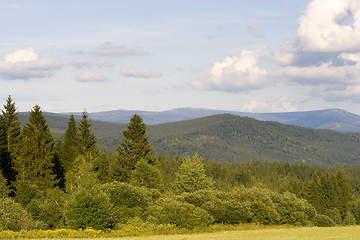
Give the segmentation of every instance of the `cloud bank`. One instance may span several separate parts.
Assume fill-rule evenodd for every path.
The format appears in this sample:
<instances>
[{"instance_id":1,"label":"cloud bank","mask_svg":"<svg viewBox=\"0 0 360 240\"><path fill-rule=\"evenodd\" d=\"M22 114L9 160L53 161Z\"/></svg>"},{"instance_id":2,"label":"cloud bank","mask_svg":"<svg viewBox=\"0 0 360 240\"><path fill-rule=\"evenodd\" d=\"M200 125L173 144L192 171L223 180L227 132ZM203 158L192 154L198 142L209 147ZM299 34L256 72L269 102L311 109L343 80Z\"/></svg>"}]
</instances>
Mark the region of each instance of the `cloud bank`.
<instances>
[{"instance_id":1,"label":"cloud bank","mask_svg":"<svg viewBox=\"0 0 360 240\"><path fill-rule=\"evenodd\" d=\"M360 0L311 0L307 6L303 14L299 19L296 34L292 36L280 47L264 52L260 56L258 51L243 50L239 55L226 57L223 61L215 62L212 67L206 70L202 78L189 84L193 87L200 90L215 90L227 92L244 92L258 90L280 84L286 85L293 88L297 86L306 86L321 87L323 100L328 101L358 99L360 103L360 97L354 97L360 94ZM258 31L256 27L248 25L247 29L255 35ZM248 108L258 107L262 104L253 102Z\"/></svg>"}]
</instances>

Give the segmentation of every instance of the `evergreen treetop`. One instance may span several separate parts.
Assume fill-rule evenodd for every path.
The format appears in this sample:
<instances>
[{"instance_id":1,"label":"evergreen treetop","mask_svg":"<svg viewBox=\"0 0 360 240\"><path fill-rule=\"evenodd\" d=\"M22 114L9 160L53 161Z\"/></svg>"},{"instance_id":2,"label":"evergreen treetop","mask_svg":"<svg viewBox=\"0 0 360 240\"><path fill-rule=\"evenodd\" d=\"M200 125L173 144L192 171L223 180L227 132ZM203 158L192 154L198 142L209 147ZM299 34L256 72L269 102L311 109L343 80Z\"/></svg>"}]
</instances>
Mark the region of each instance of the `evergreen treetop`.
<instances>
[{"instance_id":1,"label":"evergreen treetop","mask_svg":"<svg viewBox=\"0 0 360 240\"><path fill-rule=\"evenodd\" d=\"M69 171L75 158L76 158L79 153L77 142L79 138L79 134L78 134L76 126L76 122L73 114L71 114L70 117L67 128L64 135L64 138L61 150L60 161L65 171Z\"/></svg>"},{"instance_id":2,"label":"evergreen treetop","mask_svg":"<svg viewBox=\"0 0 360 240\"><path fill-rule=\"evenodd\" d=\"M11 96L9 95L6 103L4 106L4 110L2 110L2 115L0 115L0 160L1 158L0 165L0 169L2 169L4 175L8 182L13 181L15 177L15 173L13 169L13 160L14 156L13 156L15 152L18 147L18 143L20 139L20 123L18 119L18 115L17 111L15 104L12 100Z\"/></svg>"},{"instance_id":3,"label":"evergreen treetop","mask_svg":"<svg viewBox=\"0 0 360 240\"><path fill-rule=\"evenodd\" d=\"M80 122L79 123L78 131L79 131L78 139L77 143L79 152L80 154L85 155L90 154L95 155L98 153L98 149L96 143L96 138L94 134L91 129L91 123L85 110L82 114L82 118Z\"/></svg>"},{"instance_id":4,"label":"evergreen treetop","mask_svg":"<svg viewBox=\"0 0 360 240\"><path fill-rule=\"evenodd\" d=\"M39 106L37 104L30 112L29 121L23 128L21 132L22 139L20 143L21 147L16 154L16 158L14 162L15 168L18 174L17 179L18 182L30 181L41 189L52 188L56 183L55 176L52 169L54 164L52 163L54 152L53 153L54 141L49 128L46 122L46 120Z\"/></svg>"},{"instance_id":5,"label":"evergreen treetop","mask_svg":"<svg viewBox=\"0 0 360 240\"><path fill-rule=\"evenodd\" d=\"M129 123L126 130L123 131L123 133L125 140L121 140L117 148L118 154L118 160L117 164L113 167L114 174L118 180L123 181L129 181L132 172L135 168L136 163L142 159L146 162L152 164L154 163L153 152L147 137L146 132L146 126L142 119L138 114L134 114Z\"/></svg>"}]
</instances>

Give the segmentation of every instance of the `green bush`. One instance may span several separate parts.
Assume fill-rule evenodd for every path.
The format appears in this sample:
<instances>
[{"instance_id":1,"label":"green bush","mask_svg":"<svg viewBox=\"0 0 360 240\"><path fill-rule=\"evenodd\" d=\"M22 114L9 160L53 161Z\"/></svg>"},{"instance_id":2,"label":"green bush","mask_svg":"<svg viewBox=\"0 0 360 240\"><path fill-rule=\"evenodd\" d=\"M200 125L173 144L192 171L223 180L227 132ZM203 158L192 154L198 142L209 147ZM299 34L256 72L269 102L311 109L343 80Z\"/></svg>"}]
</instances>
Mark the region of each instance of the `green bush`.
<instances>
[{"instance_id":1,"label":"green bush","mask_svg":"<svg viewBox=\"0 0 360 240\"><path fill-rule=\"evenodd\" d=\"M160 190L162 189L162 185L161 174L159 168L155 166L150 164L146 161L143 158L136 163L135 168L132 172L131 175L130 183L135 186L142 186L148 188L158 189Z\"/></svg>"},{"instance_id":2,"label":"green bush","mask_svg":"<svg viewBox=\"0 0 360 240\"><path fill-rule=\"evenodd\" d=\"M15 201L19 203L23 206L27 206L32 200L37 199L37 200L41 199L43 193L39 190L37 186L32 184L28 182L21 182L16 185L15 197Z\"/></svg>"},{"instance_id":3,"label":"green bush","mask_svg":"<svg viewBox=\"0 0 360 240\"><path fill-rule=\"evenodd\" d=\"M251 202L250 209L252 217L250 221L262 224L275 224L280 222L281 218L280 214L278 213L275 205L272 199L273 192L268 189L264 188L260 188L254 187L251 188L239 187L230 192L228 197L232 199L236 199L236 201L243 202Z\"/></svg>"},{"instance_id":4,"label":"green bush","mask_svg":"<svg viewBox=\"0 0 360 240\"><path fill-rule=\"evenodd\" d=\"M203 204L202 208L206 211L213 216L215 222L219 223L236 224L250 222L253 217L253 213L251 210L251 203L246 201L247 202L239 202L235 200L227 200L216 198Z\"/></svg>"},{"instance_id":5,"label":"green bush","mask_svg":"<svg viewBox=\"0 0 360 240\"><path fill-rule=\"evenodd\" d=\"M105 184L101 187L103 191L107 193L110 197L111 202L114 207L113 212L116 223L125 223L131 218L138 217L145 218L146 209L150 202L152 202L159 198L161 194L158 190L154 189L148 189L144 187L140 187L131 185L127 183L119 182L115 181L115 182Z\"/></svg>"},{"instance_id":6,"label":"green bush","mask_svg":"<svg viewBox=\"0 0 360 240\"><path fill-rule=\"evenodd\" d=\"M68 199L65 203L65 218L68 225L73 229L84 229L88 228L99 229L101 230L111 228L114 226L114 221L112 213L113 207L112 203L110 201L110 197L105 193L97 189L93 190L87 189L80 189L70 195Z\"/></svg>"},{"instance_id":7,"label":"green bush","mask_svg":"<svg viewBox=\"0 0 360 240\"><path fill-rule=\"evenodd\" d=\"M344 225L356 225L356 220L351 212L347 212L347 213L342 223Z\"/></svg>"},{"instance_id":8,"label":"green bush","mask_svg":"<svg viewBox=\"0 0 360 240\"><path fill-rule=\"evenodd\" d=\"M294 194L287 192L283 194L274 193L272 198L274 203L275 203L277 212L280 214L280 223L285 224L302 225L306 225L312 221L316 214L315 208L304 199L297 198Z\"/></svg>"},{"instance_id":9,"label":"green bush","mask_svg":"<svg viewBox=\"0 0 360 240\"><path fill-rule=\"evenodd\" d=\"M41 219L44 223L45 224L47 229L60 229L65 228L65 222L63 210L64 206L64 193L61 189L53 188L55 189L50 189L46 192L44 201L42 201L39 205L39 214L38 219Z\"/></svg>"},{"instance_id":10,"label":"green bush","mask_svg":"<svg viewBox=\"0 0 360 240\"><path fill-rule=\"evenodd\" d=\"M0 198L0 230L10 230L15 231L26 230L30 228L31 228L33 222L31 216L21 205L21 204L14 202L14 200L8 197L4 197L6 198Z\"/></svg>"},{"instance_id":11,"label":"green bush","mask_svg":"<svg viewBox=\"0 0 360 240\"><path fill-rule=\"evenodd\" d=\"M166 198L162 198L157 200L155 204L149 207L149 220L159 224L174 224L180 227L188 228L192 228L198 226L202 227L207 226L213 223L213 217L204 210L191 204L172 199Z\"/></svg>"},{"instance_id":12,"label":"green bush","mask_svg":"<svg viewBox=\"0 0 360 240\"><path fill-rule=\"evenodd\" d=\"M318 214L314 217L313 221L314 225L320 227L328 227L335 226L336 224L331 218L325 215L319 214Z\"/></svg>"},{"instance_id":13,"label":"green bush","mask_svg":"<svg viewBox=\"0 0 360 240\"><path fill-rule=\"evenodd\" d=\"M231 193L215 191L213 190L201 190L191 193L184 193L178 197L178 200L192 204L203 209L209 213L213 217L215 222L220 223L224 223L235 224L240 223L249 222L252 216L250 206L250 202L246 201L240 201L233 197Z\"/></svg>"},{"instance_id":14,"label":"green bush","mask_svg":"<svg viewBox=\"0 0 360 240\"><path fill-rule=\"evenodd\" d=\"M336 224L342 224L343 218L342 220L342 216L340 212L337 208L332 208L330 209L326 209L328 210L324 211L324 215L326 215L332 219L335 223Z\"/></svg>"},{"instance_id":15,"label":"green bush","mask_svg":"<svg viewBox=\"0 0 360 240\"><path fill-rule=\"evenodd\" d=\"M350 211L356 220L356 223L359 224L360 224L360 199L358 199L349 203L349 207Z\"/></svg>"},{"instance_id":16,"label":"green bush","mask_svg":"<svg viewBox=\"0 0 360 240\"><path fill-rule=\"evenodd\" d=\"M114 206L120 206L130 208L137 207L141 207L143 208L147 206L150 200L149 195L146 194L146 190L143 188L131 185L130 184L116 181L113 181L115 182L105 184L101 187L103 191L110 195L111 202L112 202Z\"/></svg>"}]
</instances>

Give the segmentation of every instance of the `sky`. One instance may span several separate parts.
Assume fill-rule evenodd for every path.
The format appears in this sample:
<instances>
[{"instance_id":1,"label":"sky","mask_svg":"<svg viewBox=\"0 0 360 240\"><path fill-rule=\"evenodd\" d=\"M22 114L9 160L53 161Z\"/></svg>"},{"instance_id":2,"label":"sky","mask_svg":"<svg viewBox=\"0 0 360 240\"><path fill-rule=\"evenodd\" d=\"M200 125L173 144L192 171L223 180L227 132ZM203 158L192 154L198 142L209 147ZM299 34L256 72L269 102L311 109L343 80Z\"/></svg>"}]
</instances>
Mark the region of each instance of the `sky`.
<instances>
[{"instance_id":1,"label":"sky","mask_svg":"<svg viewBox=\"0 0 360 240\"><path fill-rule=\"evenodd\" d=\"M57 1L35 0L30 1L0 0L0 102L4 105L8 96L11 95L19 111L30 111L34 105L39 105L43 111L58 112L94 112L120 109L158 111L187 107L252 112L285 112L340 108L360 115L360 0L192 0L171 1L161 0L69 0Z\"/></svg>"}]
</instances>

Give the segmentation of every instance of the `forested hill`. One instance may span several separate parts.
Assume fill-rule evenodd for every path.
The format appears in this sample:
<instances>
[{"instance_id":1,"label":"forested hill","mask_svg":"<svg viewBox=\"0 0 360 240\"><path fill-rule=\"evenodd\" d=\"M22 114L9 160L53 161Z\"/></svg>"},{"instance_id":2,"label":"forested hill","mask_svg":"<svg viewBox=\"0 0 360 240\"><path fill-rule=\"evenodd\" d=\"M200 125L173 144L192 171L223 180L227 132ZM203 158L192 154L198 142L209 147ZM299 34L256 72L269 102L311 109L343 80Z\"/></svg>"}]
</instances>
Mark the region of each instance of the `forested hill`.
<instances>
[{"instance_id":1,"label":"forested hill","mask_svg":"<svg viewBox=\"0 0 360 240\"><path fill-rule=\"evenodd\" d=\"M192 155L194 152L198 152L200 156L222 162L246 161L259 160L272 161L276 160L294 163L304 163L312 165L327 166L350 164L360 164L360 135L356 133L343 133L327 130L318 130L290 125L281 124L276 122L266 122L257 120L250 118L226 114L224 115L216 115L208 117L180 122L157 125L149 127L149 134L151 137L151 143L157 153L165 153L173 155L186 154Z\"/></svg>"},{"instance_id":2,"label":"forested hill","mask_svg":"<svg viewBox=\"0 0 360 240\"><path fill-rule=\"evenodd\" d=\"M225 114L217 115L191 120L148 126L147 130L151 145L157 154L182 155L192 155L196 152L202 157L220 162L231 162L261 160L268 161L284 161L292 163L305 163L311 165L327 166L342 165L352 165L360 163L360 133L343 133L327 130L319 130L272 122L261 121L246 117ZM122 130L126 128L126 124L92 121L94 132L102 149L115 151L120 138L122 138ZM68 118L45 113L49 125L54 135L59 136L64 133L67 126ZM26 115L20 113L20 119L22 123L26 120Z\"/></svg>"}]
</instances>

